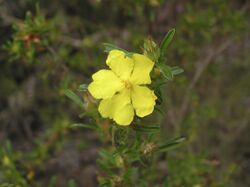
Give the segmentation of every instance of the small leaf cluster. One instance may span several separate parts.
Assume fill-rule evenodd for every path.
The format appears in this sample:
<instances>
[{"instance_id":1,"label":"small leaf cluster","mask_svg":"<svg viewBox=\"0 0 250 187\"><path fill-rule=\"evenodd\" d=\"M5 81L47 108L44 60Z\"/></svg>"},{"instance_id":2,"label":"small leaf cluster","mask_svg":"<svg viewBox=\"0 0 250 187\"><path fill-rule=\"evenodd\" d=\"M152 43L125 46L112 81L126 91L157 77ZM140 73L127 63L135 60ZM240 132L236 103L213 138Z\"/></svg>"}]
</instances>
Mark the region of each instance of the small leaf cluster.
<instances>
[{"instance_id":1,"label":"small leaf cluster","mask_svg":"<svg viewBox=\"0 0 250 187\"><path fill-rule=\"evenodd\" d=\"M0 147L0 167L5 169L1 171L0 172L0 180L2 183L1 178L3 178L5 179L4 183L0 184L1 186L6 187L26 186L27 186L27 182L26 180L21 174L18 170L15 163L17 159L18 159L20 155L18 154L13 154L14 152L10 142L6 142L6 144ZM12 182L15 181L15 183Z\"/></svg>"},{"instance_id":2,"label":"small leaf cluster","mask_svg":"<svg viewBox=\"0 0 250 187\"><path fill-rule=\"evenodd\" d=\"M47 22L44 16L41 12L38 5L36 7L36 14L34 17L30 11L27 12L24 21L17 24L13 26L14 30L14 34L12 35L12 39L6 42L5 46L4 44L4 49L8 51L10 57L10 61L19 60L23 63L27 63L30 64L35 62L38 54L45 52L47 47L49 43L49 33L48 33L52 28L53 27L52 23Z\"/></svg>"},{"instance_id":3,"label":"small leaf cluster","mask_svg":"<svg viewBox=\"0 0 250 187\"><path fill-rule=\"evenodd\" d=\"M100 171L98 179L101 186L132 186L136 185L141 186L147 186L154 183L155 178L151 180L147 178L147 181L143 180L148 174L149 176L151 171L156 171L157 164L153 163L159 158L159 155L164 155L166 151L173 149L186 139L182 137L179 137L163 142L159 139L160 131L160 126L156 124L148 125L138 124L142 122L137 121L137 123L133 125L129 128L121 128L120 126L112 125L109 130L112 138L112 146L107 149L102 149L99 153L100 158L97 161L97 163L101 171Z\"/></svg>"},{"instance_id":4,"label":"small leaf cluster","mask_svg":"<svg viewBox=\"0 0 250 187\"><path fill-rule=\"evenodd\" d=\"M155 72L159 71L163 79L167 80L173 80L173 77L183 72L183 71L184 70L177 66L172 67L166 64L167 59L166 58L167 53L168 51L168 47L170 44L173 38L175 33L175 29L171 29L165 36L160 45L160 47L151 39L147 39L146 41L145 39L143 51L144 49L144 54L150 58L150 59L156 63L156 65Z\"/></svg>"},{"instance_id":5,"label":"small leaf cluster","mask_svg":"<svg viewBox=\"0 0 250 187\"><path fill-rule=\"evenodd\" d=\"M168 48L173 38L175 33L175 29L171 29L165 36L159 46L151 39L149 39L145 40L143 49L145 55L155 62L155 67L151 75L153 79L151 87L154 89L156 96L157 94L157 104L161 104L163 100L162 97L162 91L161 87L168 81L169 81L173 80L174 76L181 74L184 70L181 68L177 66L171 66L167 64L167 60L166 55L167 57Z\"/></svg>"}]
</instances>

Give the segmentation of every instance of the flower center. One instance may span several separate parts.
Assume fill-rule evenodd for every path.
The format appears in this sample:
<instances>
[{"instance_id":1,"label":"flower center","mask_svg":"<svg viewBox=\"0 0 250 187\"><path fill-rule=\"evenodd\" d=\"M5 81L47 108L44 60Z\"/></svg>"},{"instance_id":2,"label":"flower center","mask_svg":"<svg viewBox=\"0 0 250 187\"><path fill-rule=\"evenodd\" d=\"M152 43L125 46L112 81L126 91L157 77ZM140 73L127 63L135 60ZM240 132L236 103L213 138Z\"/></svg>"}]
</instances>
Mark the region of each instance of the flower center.
<instances>
[{"instance_id":1,"label":"flower center","mask_svg":"<svg viewBox=\"0 0 250 187\"><path fill-rule=\"evenodd\" d=\"M132 83L131 85L130 81L126 80L123 80L124 87L127 89L131 89L132 87Z\"/></svg>"}]
</instances>

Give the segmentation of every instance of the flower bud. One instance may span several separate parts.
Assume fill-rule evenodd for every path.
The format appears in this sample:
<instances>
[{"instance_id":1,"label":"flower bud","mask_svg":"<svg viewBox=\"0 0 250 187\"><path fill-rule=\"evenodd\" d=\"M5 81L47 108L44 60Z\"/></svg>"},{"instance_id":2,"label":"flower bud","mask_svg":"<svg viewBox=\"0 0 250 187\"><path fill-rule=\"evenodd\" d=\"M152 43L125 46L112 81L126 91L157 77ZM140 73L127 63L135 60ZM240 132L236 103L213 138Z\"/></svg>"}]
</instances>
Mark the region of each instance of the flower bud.
<instances>
[{"instance_id":1,"label":"flower bud","mask_svg":"<svg viewBox=\"0 0 250 187\"><path fill-rule=\"evenodd\" d=\"M160 56L160 50L156 43L150 38L149 38L145 40L144 43L143 50L143 54L147 56L149 58L154 62L157 62Z\"/></svg>"}]
</instances>

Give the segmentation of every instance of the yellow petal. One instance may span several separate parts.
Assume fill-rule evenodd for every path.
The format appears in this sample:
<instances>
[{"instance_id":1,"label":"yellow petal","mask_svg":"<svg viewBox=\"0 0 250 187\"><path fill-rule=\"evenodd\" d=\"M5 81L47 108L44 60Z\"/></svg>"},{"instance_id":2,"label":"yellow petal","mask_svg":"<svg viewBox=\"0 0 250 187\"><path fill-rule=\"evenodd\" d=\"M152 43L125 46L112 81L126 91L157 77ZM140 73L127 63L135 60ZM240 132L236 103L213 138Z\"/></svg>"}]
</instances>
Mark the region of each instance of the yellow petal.
<instances>
[{"instance_id":1,"label":"yellow petal","mask_svg":"<svg viewBox=\"0 0 250 187\"><path fill-rule=\"evenodd\" d=\"M112 109L114 109L113 106L114 105L113 102L112 98L106 99L101 100L99 105L98 110L103 118L108 118L112 119L113 117L114 110Z\"/></svg>"},{"instance_id":2,"label":"yellow petal","mask_svg":"<svg viewBox=\"0 0 250 187\"><path fill-rule=\"evenodd\" d=\"M152 61L147 57L143 55L139 54L133 54L134 63L134 67L133 72L130 79L134 84L150 84L151 82L150 73L154 65L154 62Z\"/></svg>"},{"instance_id":3,"label":"yellow petal","mask_svg":"<svg viewBox=\"0 0 250 187\"><path fill-rule=\"evenodd\" d=\"M136 113L137 116L142 117L143 117L152 113L154 109L155 101L157 98L154 93L154 91L153 91L148 88L144 86L142 86L134 85L132 90L131 92L132 104L135 109Z\"/></svg>"},{"instance_id":4,"label":"yellow petal","mask_svg":"<svg viewBox=\"0 0 250 187\"><path fill-rule=\"evenodd\" d=\"M122 79L128 79L128 76L129 78L133 69L134 65L133 59L127 56L125 56L125 54L123 51L119 50L114 50L110 51L106 61L107 64L116 75Z\"/></svg>"},{"instance_id":5,"label":"yellow petal","mask_svg":"<svg viewBox=\"0 0 250 187\"><path fill-rule=\"evenodd\" d=\"M92 75L93 82L90 83L88 87L88 91L92 94L91 95L97 99L103 99L110 98L117 92L122 89L123 85L119 78L111 71L109 70L101 70Z\"/></svg>"},{"instance_id":6,"label":"yellow petal","mask_svg":"<svg viewBox=\"0 0 250 187\"><path fill-rule=\"evenodd\" d=\"M127 125L131 124L132 121L134 116L134 110L132 105L131 102L130 96L128 91L124 89L119 93L115 95L111 98L109 99L105 99L101 101L98 109L101 115L105 118L107 117L113 119L117 124L122 125Z\"/></svg>"}]
</instances>

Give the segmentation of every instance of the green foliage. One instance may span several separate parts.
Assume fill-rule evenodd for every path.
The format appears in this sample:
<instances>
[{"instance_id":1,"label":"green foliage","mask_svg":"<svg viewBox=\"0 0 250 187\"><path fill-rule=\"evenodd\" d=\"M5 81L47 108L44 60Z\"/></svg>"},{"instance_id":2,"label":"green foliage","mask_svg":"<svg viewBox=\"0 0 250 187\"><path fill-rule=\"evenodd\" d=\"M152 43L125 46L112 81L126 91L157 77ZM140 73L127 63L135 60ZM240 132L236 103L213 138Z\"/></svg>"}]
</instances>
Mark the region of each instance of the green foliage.
<instances>
[{"instance_id":1,"label":"green foliage","mask_svg":"<svg viewBox=\"0 0 250 187\"><path fill-rule=\"evenodd\" d=\"M161 50L160 54L160 58L159 60L161 64L162 62L162 60L163 62L166 56L167 50L167 49L174 36L175 32L175 29L171 29L165 36L160 45L160 52Z\"/></svg>"},{"instance_id":2,"label":"green foliage","mask_svg":"<svg viewBox=\"0 0 250 187\"><path fill-rule=\"evenodd\" d=\"M248 123L250 114L249 105L249 63L248 36L250 15L247 1L208 0L198 1L129 0L105 1L40 1L40 9L33 1L23 0L22 2L2 1L0 8L0 39L5 48L0 54L0 140L2 145L0 149L0 186L24 187L29 186L39 187L48 186L99 186L112 186L199 187L203 186L220 187L244 187L250 185L248 157L249 147ZM141 52L157 63L151 75L153 80L151 87L157 96L157 105L153 117L142 119L136 119L135 124L128 128L119 127L107 120L102 119L97 112L96 103L86 91L88 83L92 73L104 66L105 54L101 53L103 40L117 45L105 44L105 51L124 48L127 55L133 55L127 51L140 51L139 45L143 47ZM217 50L229 41L229 45L222 52ZM177 31L171 30L165 34L170 27L175 27ZM147 36L154 36L155 42ZM65 90L71 101L65 97ZM185 73L175 78L185 69ZM68 89L77 90L76 94ZM176 150L176 145L183 145ZM207 59L211 59L206 66ZM96 175L97 163L99 167Z\"/></svg>"},{"instance_id":3,"label":"green foliage","mask_svg":"<svg viewBox=\"0 0 250 187\"><path fill-rule=\"evenodd\" d=\"M78 89L80 91L87 91L87 89L88 85L86 84L81 84Z\"/></svg>"},{"instance_id":4,"label":"green foliage","mask_svg":"<svg viewBox=\"0 0 250 187\"><path fill-rule=\"evenodd\" d=\"M0 148L0 156L1 160L0 165L3 170L0 171L0 175L4 180L0 182L3 182L3 184L0 184L7 187L8 186L14 186L18 185L23 186L27 186L27 182L26 180L17 169L15 164L20 157L20 154L14 154L14 152L9 142L6 143L6 144L1 147Z\"/></svg>"},{"instance_id":5,"label":"green foliage","mask_svg":"<svg viewBox=\"0 0 250 187\"><path fill-rule=\"evenodd\" d=\"M186 139L183 137L177 137L179 138L175 138L170 140L163 144L159 146L157 151L163 152L168 151L174 148L184 141Z\"/></svg>"},{"instance_id":6,"label":"green foliage","mask_svg":"<svg viewBox=\"0 0 250 187\"><path fill-rule=\"evenodd\" d=\"M84 104L80 97L78 96L72 91L68 89L64 91L64 94L71 99L74 103L78 105L79 107L84 108Z\"/></svg>"},{"instance_id":7,"label":"green foliage","mask_svg":"<svg viewBox=\"0 0 250 187\"><path fill-rule=\"evenodd\" d=\"M112 142L114 147L107 150L103 150L99 152L100 156L97 163L102 172L101 176L99 178L100 185L107 186L132 186L136 185L141 186L149 185L153 182L149 178L147 181L143 180L147 176L152 172L156 171L156 165L153 164L153 161L157 153L164 152L170 150L183 141L183 138L176 138L172 140L167 141L167 143L163 145L157 145L157 138L160 132L159 126L155 126L136 126L132 128L123 128L118 126L110 127L112 132Z\"/></svg>"},{"instance_id":8,"label":"green foliage","mask_svg":"<svg viewBox=\"0 0 250 187\"><path fill-rule=\"evenodd\" d=\"M14 26L15 33L13 34L13 38L10 42L9 40L4 47L8 52L10 56L10 60L12 61L16 60L20 60L24 63L29 63L29 64L33 63L37 60L36 57L39 53L42 53L47 50L47 48L49 44L48 32L50 32L53 27L52 23L50 23L46 21L44 16L41 12L39 7L37 4L36 9L36 15L34 16L33 17L31 12L27 12L23 23Z\"/></svg>"},{"instance_id":9,"label":"green foliage","mask_svg":"<svg viewBox=\"0 0 250 187\"><path fill-rule=\"evenodd\" d=\"M104 52L108 53L113 50L120 50L124 52L126 56L130 57L134 54L132 53L127 51L112 44L108 43L103 43L104 49L105 47Z\"/></svg>"},{"instance_id":10,"label":"green foliage","mask_svg":"<svg viewBox=\"0 0 250 187\"><path fill-rule=\"evenodd\" d=\"M150 173L155 171L156 167L153 162L157 163L160 154L173 149L185 140L183 137L171 139L162 144L159 138L161 126L156 124L152 125L144 124L143 120L139 120L134 121L131 128L126 127L122 127L112 124L109 128L107 137L111 137L112 146L107 149L104 149L99 152L100 157L97 161L97 163L102 172L98 179L101 186L139 186L152 185L154 180L158 179L156 175L153 179L148 178L146 181L140 179L145 179ZM155 42L151 39L145 40L144 45L144 54L156 62L156 68L160 68L162 75L165 80L163 84L168 80L172 80L173 76L182 72L182 69L176 67L172 68L169 66L165 65L163 61L158 61L160 55L164 55L168 44L173 36L174 30L171 30L162 43L160 48L158 48ZM114 49L125 51L126 54L130 55L130 53L122 49L111 44L104 44L105 52L109 52ZM70 91L71 94L65 94L74 101L76 100L73 96L72 92ZM161 85L156 84L154 88L156 90L161 90ZM81 124L81 127L91 128L92 126ZM155 81L163 79L156 76ZM103 124L97 124L97 126L101 126ZM101 122L97 119L95 120L99 122ZM101 127L96 130L99 131ZM138 175L137 179L134 178Z\"/></svg>"},{"instance_id":11,"label":"green foliage","mask_svg":"<svg viewBox=\"0 0 250 187\"><path fill-rule=\"evenodd\" d=\"M154 41L150 38L149 38L144 41L143 50L143 54L147 56L149 58L154 62L158 63L158 61L160 57L161 50L160 49Z\"/></svg>"}]
</instances>

